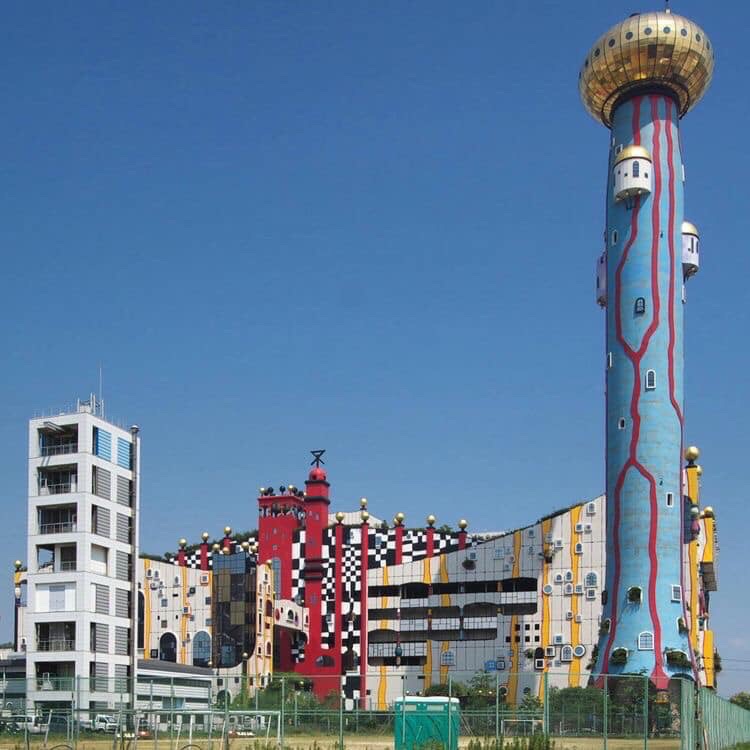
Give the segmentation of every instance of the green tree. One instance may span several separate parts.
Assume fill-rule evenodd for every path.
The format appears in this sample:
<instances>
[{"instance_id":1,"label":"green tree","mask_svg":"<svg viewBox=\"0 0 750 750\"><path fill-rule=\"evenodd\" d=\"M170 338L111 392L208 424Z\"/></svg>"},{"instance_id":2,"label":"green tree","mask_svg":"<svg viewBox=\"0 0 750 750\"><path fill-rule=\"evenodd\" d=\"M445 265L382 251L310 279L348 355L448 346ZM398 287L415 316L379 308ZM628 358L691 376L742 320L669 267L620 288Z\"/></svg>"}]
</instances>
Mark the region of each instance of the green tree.
<instances>
[{"instance_id":1,"label":"green tree","mask_svg":"<svg viewBox=\"0 0 750 750\"><path fill-rule=\"evenodd\" d=\"M740 706L745 709L750 710L750 692L740 692L730 697L730 702Z\"/></svg>"}]
</instances>

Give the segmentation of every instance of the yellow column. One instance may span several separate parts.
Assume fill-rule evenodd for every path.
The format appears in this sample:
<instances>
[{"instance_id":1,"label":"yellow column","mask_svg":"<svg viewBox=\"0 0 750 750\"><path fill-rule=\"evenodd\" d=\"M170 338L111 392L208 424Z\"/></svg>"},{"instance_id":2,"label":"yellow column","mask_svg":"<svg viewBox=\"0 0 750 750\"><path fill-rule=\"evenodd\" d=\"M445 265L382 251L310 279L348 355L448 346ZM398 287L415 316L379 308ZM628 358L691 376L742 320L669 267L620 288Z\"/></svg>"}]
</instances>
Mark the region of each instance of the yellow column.
<instances>
[{"instance_id":1,"label":"yellow column","mask_svg":"<svg viewBox=\"0 0 750 750\"><path fill-rule=\"evenodd\" d=\"M580 505L571 509L570 516L571 567L574 586L579 583L580 555L575 554L575 545L581 536L575 531L576 525L580 522L582 507ZM571 644L574 648L580 641L580 624L575 621L578 613L578 596L574 590L571 600L571 609L573 616L571 623ZM574 656L569 666L569 687L580 687L580 658Z\"/></svg>"}]
</instances>

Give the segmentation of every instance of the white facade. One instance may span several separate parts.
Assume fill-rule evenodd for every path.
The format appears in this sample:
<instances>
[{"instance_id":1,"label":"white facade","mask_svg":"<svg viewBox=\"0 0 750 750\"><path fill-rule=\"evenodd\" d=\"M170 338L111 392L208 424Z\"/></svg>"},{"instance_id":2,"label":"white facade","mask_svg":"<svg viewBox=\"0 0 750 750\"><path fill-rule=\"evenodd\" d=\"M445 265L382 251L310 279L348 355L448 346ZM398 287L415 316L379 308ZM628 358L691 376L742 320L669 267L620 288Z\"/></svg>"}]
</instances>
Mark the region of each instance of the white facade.
<instances>
[{"instance_id":1,"label":"white facade","mask_svg":"<svg viewBox=\"0 0 750 750\"><path fill-rule=\"evenodd\" d=\"M137 558L138 446L137 428L127 431L104 420L93 396L90 402L79 404L76 411L29 421L28 445L27 596L23 627L28 687L27 701L30 709L71 700L73 694L79 708L110 709L117 703L129 701L128 679L133 671L132 637L133 561Z\"/></svg>"}]
</instances>

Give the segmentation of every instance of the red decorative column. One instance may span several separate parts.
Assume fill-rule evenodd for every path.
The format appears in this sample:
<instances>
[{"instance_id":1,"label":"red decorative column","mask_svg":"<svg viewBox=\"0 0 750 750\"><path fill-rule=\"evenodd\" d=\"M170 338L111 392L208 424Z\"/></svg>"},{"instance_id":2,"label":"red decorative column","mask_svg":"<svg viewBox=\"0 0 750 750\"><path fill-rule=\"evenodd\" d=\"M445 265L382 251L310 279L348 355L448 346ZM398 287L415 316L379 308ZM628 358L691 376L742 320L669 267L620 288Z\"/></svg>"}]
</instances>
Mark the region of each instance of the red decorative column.
<instances>
[{"instance_id":1,"label":"red decorative column","mask_svg":"<svg viewBox=\"0 0 750 750\"><path fill-rule=\"evenodd\" d=\"M398 565L402 564L403 537L404 530L403 523L405 515L399 511L394 518L395 526L395 564Z\"/></svg>"},{"instance_id":2,"label":"red decorative column","mask_svg":"<svg viewBox=\"0 0 750 750\"><path fill-rule=\"evenodd\" d=\"M186 560L185 547L188 541L184 538L179 540L179 549L177 555L177 562L178 566L182 567L186 567Z\"/></svg>"},{"instance_id":3,"label":"red decorative column","mask_svg":"<svg viewBox=\"0 0 750 750\"><path fill-rule=\"evenodd\" d=\"M466 546L467 534L466 530L468 523L465 519L461 519L458 524L460 530L458 536L458 546L459 550L463 550Z\"/></svg>"},{"instance_id":4,"label":"red decorative column","mask_svg":"<svg viewBox=\"0 0 750 750\"><path fill-rule=\"evenodd\" d=\"M360 584L361 590L360 597L360 708L364 710L367 706L366 698L368 655L369 655L368 634L368 561L369 539L369 513L363 507L361 514L362 522L361 526L360 563Z\"/></svg>"},{"instance_id":5,"label":"red decorative column","mask_svg":"<svg viewBox=\"0 0 750 750\"><path fill-rule=\"evenodd\" d=\"M209 536L208 532L203 532L202 537L202 542L200 546L200 570L205 571L209 570L208 559L208 540Z\"/></svg>"},{"instance_id":6,"label":"red decorative column","mask_svg":"<svg viewBox=\"0 0 750 750\"><path fill-rule=\"evenodd\" d=\"M428 515L427 520L428 526L426 530L426 557L431 559L434 555L434 524L436 520L435 515Z\"/></svg>"}]
</instances>

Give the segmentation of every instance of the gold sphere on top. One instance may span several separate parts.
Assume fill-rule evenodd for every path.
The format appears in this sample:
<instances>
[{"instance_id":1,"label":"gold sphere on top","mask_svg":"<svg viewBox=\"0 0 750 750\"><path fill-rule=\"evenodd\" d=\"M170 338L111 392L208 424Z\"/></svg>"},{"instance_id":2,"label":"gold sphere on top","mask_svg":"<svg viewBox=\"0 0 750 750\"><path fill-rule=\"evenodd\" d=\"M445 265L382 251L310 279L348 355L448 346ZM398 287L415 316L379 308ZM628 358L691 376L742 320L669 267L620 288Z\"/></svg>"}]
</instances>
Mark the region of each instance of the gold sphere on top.
<instances>
[{"instance_id":1,"label":"gold sphere on top","mask_svg":"<svg viewBox=\"0 0 750 750\"><path fill-rule=\"evenodd\" d=\"M690 446L684 450L684 458L691 463L695 461L699 458L700 454L699 449L695 446Z\"/></svg>"},{"instance_id":2,"label":"gold sphere on top","mask_svg":"<svg viewBox=\"0 0 750 750\"><path fill-rule=\"evenodd\" d=\"M430 514L431 515L428 515L426 519L427 523L430 527L434 526L434 525L436 521L436 517L434 515Z\"/></svg>"},{"instance_id":3,"label":"gold sphere on top","mask_svg":"<svg viewBox=\"0 0 750 750\"><path fill-rule=\"evenodd\" d=\"M212 545L212 549L214 552L218 552L221 548L219 543L215 543Z\"/></svg>"},{"instance_id":4,"label":"gold sphere on top","mask_svg":"<svg viewBox=\"0 0 750 750\"><path fill-rule=\"evenodd\" d=\"M463 531L468 527L468 521L465 519L461 519L458 523L459 528Z\"/></svg>"},{"instance_id":5,"label":"gold sphere on top","mask_svg":"<svg viewBox=\"0 0 750 750\"><path fill-rule=\"evenodd\" d=\"M698 477L702 476L703 470L701 465L696 465L696 473Z\"/></svg>"},{"instance_id":6,"label":"gold sphere on top","mask_svg":"<svg viewBox=\"0 0 750 750\"><path fill-rule=\"evenodd\" d=\"M202 539L204 542L208 540L209 538L209 533L205 531L201 534Z\"/></svg>"},{"instance_id":7,"label":"gold sphere on top","mask_svg":"<svg viewBox=\"0 0 750 750\"><path fill-rule=\"evenodd\" d=\"M180 547L184 547L187 545L187 541L186 538L180 538L179 541L179 545Z\"/></svg>"},{"instance_id":8,"label":"gold sphere on top","mask_svg":"<svg viewBox=\"0 0 750 750\"><path fill-rule=\"evenodd\" d=\"M242 549L246 551L249 549L250 545L248 541L247 540L243 540L240 545Z\"/></svg>"},{"instance_id":9,"label":"gold sphere on top","mask_svg":"<svg viewBox=\"0 0 750 750\"><path fill-rule=\"evenodd\" d=\"M14 565L15 569L19 571L22 566L22 561L20 560L15 560Z\"/></svg>"},{"instance_id":10,"label":"gold sphere on top","mask_svg":"<svg viewBox=\"0 0 750 750\"><path fill-rule=\"evenodd\" d=\"M397 525L401 525L405 519L405 515L403 512L399 512L395 515L394 519Z\"/></svg>"},{"instance_id":11,"label":"gold sphere on top","mask_svg":"<svg viewBox=\"0 0 750 750\"><path fill-rule=\"evenodd\" d=\"M703 30L693 21L669 11L660 11L633 15L613 27L595 42L585 59L579 75L579 93L588 112L607 127L611 126L613 110L622 99L639 91L667 91L676 98L679 116L683 116L702 98L710 83L714 67L714 53L713 46Z\"/></svg>"},{"instance_id":12,"label":"gold sphere on top","mask_svg":"<svg viewBox=\"0 0 750 750\"><path fill-rule=\"evenodd\" d=\"M232 528L229 526L225 526L224 529L224 533L227 537L228 536L232 533Z\"/></svg>"},{"instance_id":13,"label":"gold sphere on top","mask_svg":"<svg viewBox=\"0 0 750 750\"><path fill-rule=\"evenodd\" d=\"M340 511L335 514L335 518L337 522L337 523L341 524L345 518L345 514Z\"/></svg>"},{"instance_id":14,"label":"gold sphere on top","mask_svg":"<svg viewBox=\"0 0 750 750\"><path fill-rule=\"evenodd\" d=\"M360 514L361 519L363 523L367 523L369 519L369 512L365 510L362 510Z\"/></svg>"},{"instance_id":15,"label":"gold sphere on top","mask_svg":"<svg viewBox=\"0 0 750 750\"><path fill-rule=\"evenodd\" d=\"M706 506L703 511L703 516L707 518L714 518L714 511L712 507L710 506Z\"/></svg>"},{"instance_id":16,"label":"gold sphere on top","mask_svg":"<svg viewBox=\"0 0 750 750\"><path fill-rule=\"evenodd\" d=\"M361 497L359 503L360 501L360 507L363 509L367 507L368 501L366 497Z\"/></svg>"}]
</instances>

